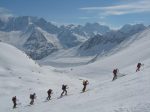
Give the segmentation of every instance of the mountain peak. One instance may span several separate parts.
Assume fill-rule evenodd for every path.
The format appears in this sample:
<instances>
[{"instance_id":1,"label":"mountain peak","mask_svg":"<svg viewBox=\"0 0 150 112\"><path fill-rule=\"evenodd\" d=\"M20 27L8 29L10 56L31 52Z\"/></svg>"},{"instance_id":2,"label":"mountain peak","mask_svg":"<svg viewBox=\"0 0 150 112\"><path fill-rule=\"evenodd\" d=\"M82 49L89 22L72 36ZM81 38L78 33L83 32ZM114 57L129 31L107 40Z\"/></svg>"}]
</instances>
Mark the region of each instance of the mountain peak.
<instances>
[{"instance_id":1,"label":"mountain peak","mask_svg":"<svg viewBox=\"0 0 150 112\"><path fill-rule=\"evenodd\" d=\"M130 25L132 24L127 24L123 26L120 30L120 31L125 33L129 33L135 31L133 32L140 30L142 30L143 28L143 30L147 28L142 24L138 24Z\"/></svg>"}]
</instances>

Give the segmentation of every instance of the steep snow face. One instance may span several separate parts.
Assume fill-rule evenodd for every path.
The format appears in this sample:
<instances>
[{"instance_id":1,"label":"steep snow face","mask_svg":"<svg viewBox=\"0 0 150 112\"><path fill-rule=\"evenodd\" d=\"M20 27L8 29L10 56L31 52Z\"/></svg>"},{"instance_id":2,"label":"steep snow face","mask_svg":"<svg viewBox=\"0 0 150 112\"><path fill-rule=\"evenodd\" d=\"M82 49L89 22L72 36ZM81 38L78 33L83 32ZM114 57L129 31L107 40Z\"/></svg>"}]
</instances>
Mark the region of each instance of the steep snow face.
<instances>
[{"instance_id":1,"label":"steep snow face","mask_svg":"<svg viewBox=\"0 0 150 112\"><path fill-rule=\"evenodd\" d=\"M24 44L23 47L25 52L34 59L40 59L48 55L56 50L57 50L56 46L52 45L54 44L47 41L47 40L42 33L38 30L34 30L30 36Z\"/></svg>"},{"instance_id":2,"label":"steep snow face","mask_svg":"<svg viewBox=\"0 0 150 112\"><path fill-rule=\"evenodd\" d=\"M9 95L13 92L18 91L19 87L21 90L23 86L23 84L25 88L25 83L23 83L27 81L27 79L25 77L30 77L31 74L33 74L32 71L36 71L36 72L40 69L38 64L37 64L24 53L16 48L12 46L5 43L0 42L0 75L0 90L1 88L0 97L1 99ZM3 105L2 100L0 102L0 111L2 109ZM24 81L21 81L21 78L24 77Z\"/></svg>"},{"instance_id":3,"label":"steep snow face","mask_svg":"<svg viewBox=\"0 0 150 112\"><path fill-rule=\"evenodd\" d=\"M102 35L96 35L95 37L91 38L82 44L78 50L78 54L84 56L88 56L98 54L103 54L108 52L114 48L118 45L125 40L129 38L133 35L146 29L147 28L143 25L141 24L138 24L134 25L127 25L123 26L120 30L116 31L111 31L107 33L106 34L101 36Z\"/></svg>"},{"instance_id":4,"label":"steep snow face","mask_svg":"<svg viewBox=\"0 0 150 112\"><path fill-rule=\"evenodd\" d=\"M57 46L58 49L62 49L62 44L61 46L60 41L57 37L57 34L53 34L49 33L44 30L43 30L39 27L37 27L37 31L38 29L45 37L48 42L52 43L56 46Z\"/></svg>"},{"instance_id":5,"label":"steep snow face","mask_svg":"<svg viewBox=\"0 0 150 112\"><path fill-rule=\"evenodd\" d=\"M28 58L26 54L14 47L10 45L0 42L0 66L6 69L17 68L26 68L30 69L29 68L31 69L33 67L37 67L39 66L35 64L35 62Z\"/></svg>"},{"instance_id":6,"label":"steep snow face","mask_svg":"<svg viewBox=\"0 0 150 112\"><path fill-rule=\"evenodd\" d=\"M96 35L96 36L90 39L81 45L78 50L78 54L81 56L92 56L96 54L102 54L110 51L114 46L118 45L120 41L114 38L109 38L109 39L105 37L100 35Z\"/></svg>"}]
</instances>

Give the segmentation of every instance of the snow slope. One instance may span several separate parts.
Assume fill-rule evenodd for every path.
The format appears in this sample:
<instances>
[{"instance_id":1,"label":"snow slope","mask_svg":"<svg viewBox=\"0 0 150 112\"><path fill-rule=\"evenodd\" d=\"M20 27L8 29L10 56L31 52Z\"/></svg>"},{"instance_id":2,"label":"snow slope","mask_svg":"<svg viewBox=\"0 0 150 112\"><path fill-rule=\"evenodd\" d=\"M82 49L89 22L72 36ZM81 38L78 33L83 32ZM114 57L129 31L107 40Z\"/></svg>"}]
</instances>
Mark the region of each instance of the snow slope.
<instances>
[{"instance_id":1,"label":"snow slope","mask_svg":"<svg viewBox=\"0 0 150 112\"><path fill-rule=\"evenodd\" d=\"M4 69L3 65L8 66L11 64L1 64L0 69L0 82L2 82L0 88L3 92L0 92L0 111L5 112L12 112L12 106L11 97L16 94L19 99L19 101L22 104L17 106L19 107L13 111L18 112L63 112L101 112L149 112L150 108L150 74L149 76L150 68L150 36L150 29L147 29L139 34L137 38L130 39L125 47L125 43L122 44L123 48L121 48L116 52L106 56L100 59L94 63L87 65L75 67L59 68L54 68L49 66L41 67L37 65L32 61L28 64L32 67L23 67L24 71L20 69L23 68L14 61L11 65L15 64L19 69L14 69L12 65L11 70L7 69ZM57 99L61 92L61 84L66 82L69 86L68 93L69 95L64 97L60 99ZM117 67L121 74L126 74L126 76L118 78L118 79L112 82L112 70ZM37 98L34 106L26 106L29 102L29 94L35 91L37 94ZM88 87L88 91L84 93L80 93L82 86L82 79L88 79L90 83ZM46 90L50 88L54 89L54 93L52 96L52 100L48 102L44 102L46 95ZM145 63L140 72L135 72L137 62ZM5 61L5 56L3 56L5 49L0 49L0 55ZM24 55L16 49L11 47L10 50L16 52L18 51L20 55ZM29 61L28 57L20 56L24 60ZM6 44L1 43L0 42L1 46L6 45ZM22 75L21 79L17 78Z\"/></svg>"},{"instance_id":2,"label":"snow slope","mask_svg":"<svg viewBox=\"0 0 150 112\"><path fill-rule=\"evenodd\" d=\"M5 43L0 42L0 91L0 111L7 112L13 111L12 110L12 106L11 97L16 95L18 97L20 104L21 102L21 107L27 106L29 103L29 94L36 92L38 97L37 100L39 100L39 103L47 97L46 91L50 88L54 89L55 94L53 95L59 96L61 91L61 85L66 83L67 84L72 85L73 88L70 90L75 90L75 85L71 82L80 82L74 77L68 76L66 75L62 77L62 75L67 72L65 71L61 71L54 69L56 68L48 67L40 67L36 62L29 58L26 54L14 47Z\"/></svg>"},{"instance_id":3,"label":"snow slope","mask_svg":"<svg viewBox=\"0 0 150 112\"><path fill-rule=\"evenodd\" d=\"M81 94L77 91L75 91L74 95L70 96L67 97L59 101L56 101L56 103L51 102L47 104L42 104L40 109L42 109L39 111L47 111L60 112L60 110L72 112L81 112L79 111L86 112L99 112L97 111L106 112L149 112L150 108L150 100L149 102L150 96L149 97L150 89L150 74L149 76L150 68L150 36L149 38L150 33L150 29L148 29L144 31L133 37L125 43L122 43L122 48L121 45L118 47L121 47L119 51L114 53L113 55L109 55L103 58L96 62L88 65L76 67L71 67L72 71L68 72L74 76L82 77L86 77L90 79L95 81L95 83L89 83L93 86L89 87L90 91L86 92L85 94ZM113 82L111 81L112 79L112 70L117 67L118 69L119 67L120 73L124 74L128 74L125 76L120 78ZM136 73L135 71L136 69L136 65L139 61L145 64L140 72ZM63 68L59 70L64 70L69 71L69 68ZM47 108L46 107L50 105L50 106L51 107ZM35 107L36 110L39 107ZM136 38L135 40L135 36L137 36Z\"/></svg>"}]
</instances>

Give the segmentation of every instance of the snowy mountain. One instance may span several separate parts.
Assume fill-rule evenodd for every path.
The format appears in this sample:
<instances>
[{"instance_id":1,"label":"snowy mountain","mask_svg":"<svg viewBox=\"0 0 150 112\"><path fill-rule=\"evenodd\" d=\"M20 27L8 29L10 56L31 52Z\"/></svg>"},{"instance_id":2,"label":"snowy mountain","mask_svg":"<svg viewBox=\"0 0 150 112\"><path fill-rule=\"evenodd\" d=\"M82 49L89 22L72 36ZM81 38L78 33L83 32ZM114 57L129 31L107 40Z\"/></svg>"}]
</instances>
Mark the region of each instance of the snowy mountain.
<instances>
[{"instance_id":1,"label":"snowy mountain","mask_svg":"<svg viewBox=\"0 0 150 112\"><path fill-rule=\"evenodd\" d=\"M127 24L123 26L120 30L120 32L122 32L127 35L128 33L128 35L132 35L136 33L145 29L146 27L142 24L137 24L133 25Z\"/></svg>"},{"instance_id":2,"label":"snowy mountain","mask_svg":"<svg viewBox=\"0 0 150 112\"><path fill-rule=\"evenodd\" d=\"M18 17L10 17L7 22L5 22L1 20L0 19L0 23L2 23L4 24L0 26L0 30L3 31L23 31L27 30L30 25L33 24L36 26L41 27L42 29L47 31L48 32L52 33L52 34L57 32L58 28L58 27L54 25L49 22L46 21L42 18L33 17L29 16L22 16Z\"/></svg>"},{"instance_id":3,"label":"snowy mountain","mask_svg":"<svg viewBox=\"0 0 150 112\"><path fill-rule=\"evenodd\" d=\"M41 18L27 16L23 16L21 17L11 17L6 21L4 21L0 20L0 30L2 34L0 34L1 38L0 39L3 41L13 45L18 48L22 50L23 50L34 59L40 59L52 53L58 49L68 49L79 45L84 42L93 35L100 33L103 34L111 30L108 27L97 24L99 23L94 23L92 24L88 23L84 26L78 25L79 26L71 25L67 25L65 26L63 25L59 27L51 23L46 21L45 19ZM39 33L35 33L37 34L33 36L36 38L44 38L46 39L44 40L48 42L39 42L38 43L39 39L36 40L38 41L33 41L36 43L30 42L33 39L29 39L27 38L31 38L38 28L38 30ZM34 46L39 43L42 44L40 47L42 47L41 49L37 50L39 48L38 46L37 49L33 48L31 48L31 46ZM16 35L16 36L13 37L11 36L11 40L13 40L13 42L10 41L10 34L12 34L13 31ZM18 43L19 40L22 43ZM25 45L31 45L28 47ZM4 35L5 35L5 37L1 37ZM15 41L16 40L17 43L16 44ZM47 48L47 52L46 50L45 48ZM19 33L17 36L18 31ZM9 35L8 37L6 36ZM44 51L39 51L42 50Z\"/></svg>"},{"instance_id":4,"label":"snowy mountain","mask_svg":"<svg viewBox=\"0 0 150 112\"><path fill-rule=\"evenodd\" d=\"M57 46L58 45L56 41L54 39L50 41L47 39L52 38L53 38L52 35L46 35L43 31L43 34L40 29L36 27L31 25L25 32L19 31L14 31L8 32L0 31L0 39L4 42L6 42L12 45L13 45L18 48L25 52L32 58L38 60L36 59L40 59L46 56L47 56L58 49Z\"/></svg>"},{"instance_id":5,"label":"snowy mountain","mask_svg":"<svg viewBox=\"0 0 150 112\"><path fill-rule=\"evenodd\" d=\"M126 42L122 43L118 46L118 51L104 57L100 58L95 62L84 66L80 65L73 67L59 68L55 68L48 66L43 66L41 67L26 55L22 52L16 48L10 45L0 42L0 91L0 111L5 112L19 111L20 112L60 112L64 111L69 112L109 112L149 112L150 108L150 94L150 74L149 76L150 68L150 30L149 28L136 34ZM58 98L62 92L61 87L62 84L68 84L69 87L68 92L68 96L65 96L59 99ZM32 92L36 92L37 97L33 106L28 105L30 101L29 96ZM82 87L83 87L82 82L83 79L88 79L90 83L87 87L87 91L85 93L81 93ZM119 68L118 80L112 81L112 70L115 68ZM53 89L52 99L47 102L45 100L47 96L47 91L50 87ZM11 100L12 96L17 96L18 100L17 102L18 104L16 109L12 109L13 104ZM138 61L145 64L141 67L141 71L135 72ZM126 76L121 77L122 73Z\"/></svg>"},{"instance_id":6,"label":"snowy mountain","mask_svg":"<svg viewBox=\"0 0 150 112\"><path fill-rule=\"evenodd\" d=\"M96 34L100 34L103 35L111 30L110 29L108 26L101 25L97 23L86 23L84 27L80 28L87 33L88 33L89 37L92 37L96 35Z\"/></svg>"},{"instance_id":7,"label":"snowy mountain","mask_svg":"<svg viewBox=\"0 0 150 112\"><path fill-rule=\"evenodd\" d=\"M78 34L75 30L74 32L74 27L76 26L72 25L69 25L67 26L62 26L60 27L61 31L58 35L58 39L60 40L61 45L65 48L69 48L74 47L82 43L87 40L86 37L86 35L81 31L78 32Z\"/></svg>"},{"instance_id":8,"label":"snowy mountain","mask_svg":"<svg viewBox=\"0 0 150 112\"><path fill-rule=\"evenodd\" d=\"M83 56L93 56L97 54L104 54L105 52L109 52L110 50L118 45L123 41L133 35L147 28L143 25L141 24L131 25L127 24L120 29L116 31L112 31L106 26L100 25L97 23L88 23L84 25L72 25L74 24L67 25L63 25L59 27L41 18L27 16L23 16L21 17L11 17L6 21L4 21L0 20L0 40L9 44L13 45L21 50L22 50L32 58L32 59L39 60L59 50L66 49L66 50L71 49L74 47L80 46L74 54L76 55Z\"/></svg>"},{"instance_id":9,"label":"snowy mountain","mask_svg":"<svg viewBox=\"0 0 150 112\"><path fill-rule=\"evenodd\" d=\"M88 40L81 45L78 50L79 55L86 56L98 54L103 54L108 52L114 48L118 45L125 40L129 38L133 35L142 31L146 29L146 27L142 24L137 24L135 25L125 25L120 29L116 31L111 31L103 35L99 35L99 34Z\"/></svg>"},{"instance_id":10,"label":"snowy mountain","mask_svg":"<svg viewBox=\"0 0 150 112\"><path fill-rule=\"evenodd\" d=\"M48 42L44 35L38 30L34 30L31 34L27 40L24 44L23 47L25 52L31 57L33 58L31 59L35 59L37 60L49 55L50 54L56 50L57 50L57 48L54 44L53 46L53 43Z\"/></svg>"},{"instance_id":11,"label":"snowy mountain","mask_svg":"<svg viewBox=\"0 0 150 112\"><path fill-rule=\"evenodd\" d=\"M101 25L100 25L97 23L87 23L83 26L79 25L76 26L72 24L73 25L62 26L60 27L61 31L58 36L58 37L60 40L60 41L64 47L65 48L69 48L74 47L78 45L79 45L84 42L88 39L96 35L97 34L104 34L108 32L109 31L110 31L109 27Z\"/></svg>"}]
</instances>

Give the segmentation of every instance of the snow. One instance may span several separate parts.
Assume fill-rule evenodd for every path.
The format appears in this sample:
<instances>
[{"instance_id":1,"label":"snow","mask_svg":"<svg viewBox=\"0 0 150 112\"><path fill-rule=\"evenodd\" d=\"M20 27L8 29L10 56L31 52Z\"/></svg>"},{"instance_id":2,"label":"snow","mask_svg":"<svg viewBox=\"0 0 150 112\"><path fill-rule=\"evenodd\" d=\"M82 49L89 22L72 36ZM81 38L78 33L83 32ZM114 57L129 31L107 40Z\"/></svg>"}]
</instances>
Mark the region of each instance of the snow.
<instances>
[{"instance_id":1,"label":"snow","mask_svg":"<svg viewBox=\"0 0 150 112\"><path fill-rule=\"evenodd\" d=\"M58 48L62 48L62 46L61 46L56 34L51 34L43 30L39 27L36 28L41 32L42 32L42 33L48 41L48 42L53 43L54 43L54 46L55 44Z\"/></svg>"},{"instance_id":2,"label":"snow","mask_svg":"<svg viewBox=\"0 0 150 112\"><path fill-rule=\"evenodd\" d=\"M66 67L70 67L75 66L88 64L86 63L91 60L93 57L94 56L84 57L76 56L77 52L76 52L78 48L79 47L74 47L74 48L66 50L64 50L62 49L42 59L37 62L41 65L49 65L55 67L64 67L62 68Z\"/></svg>"},{"instance_id":3,"label":"snow","mask_svg":"<svg viewBox=\"0 0 150 112\"><path fill-rule=\"evenodd\" d=\"M1 40L10 44L20 47L21 44L23 40L24 39L19 37L23 34L22 33L21 31L16 31L6 32L0 31L0 40ZM15 36L15 40L14 38Z\"/></svg>"},{"instance_id":4,"label":"snow","mask_svg":"<svg viewBox=\"0 0 150 112\"><path fill-rule=\"evenodd\" d=\"M80 35L76 33L73 33L73 35L77 37L77 41L84 42L87 40L85 37Z\"/></svg>"},{"instance_id":5,"label":"snow","mask_svg":"<svg viewBox=\"0 0 150 112\"><path fill-rule=\"evenodd\" d=\"M5 112L13 112L11 111L20 112L63 112L61 111L70 112L134 112L149 112L150 108L150 74L150 36L150 28L136 35L136 40L134 37L122 44L123 45L118 46L118 50L111 51L111 53L104 57L100 58L95 62L87 65L81 65L74 67L58 68L47 65L40 66L30 59L23 53L16 48L4 43L0 42L0 90L0 111ZM61 92L61 85L64 83L69 85L68 94L70 95L64 97L60 99L57 99ZM53 58L57 63L61 62L65 62L69 60L71 62L76 61L74 62L85 60L73 57L67 60L67 56L61 59L59 57ZM115 68L119 68L119 73L127 75L123 77L119 77L116 81L112 81L112 70ZM80 93L82 86L82 79L88 79L90 83L88 86L88 91L84 93ZM17 108L13 110L12 107L11 97L14 96L15 94L21 103ZM33 106L27 106L29 103L29 94L36 91L37 97ZM44 102L47 95L46 92L50 88L54 89L54 93L52 96L52 100L48 102ZM136 64L139 62L144 63L144 65L139 72L135 72L136 68Z\"/></svg>"}]
</instances>

